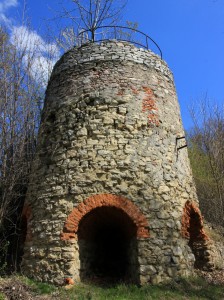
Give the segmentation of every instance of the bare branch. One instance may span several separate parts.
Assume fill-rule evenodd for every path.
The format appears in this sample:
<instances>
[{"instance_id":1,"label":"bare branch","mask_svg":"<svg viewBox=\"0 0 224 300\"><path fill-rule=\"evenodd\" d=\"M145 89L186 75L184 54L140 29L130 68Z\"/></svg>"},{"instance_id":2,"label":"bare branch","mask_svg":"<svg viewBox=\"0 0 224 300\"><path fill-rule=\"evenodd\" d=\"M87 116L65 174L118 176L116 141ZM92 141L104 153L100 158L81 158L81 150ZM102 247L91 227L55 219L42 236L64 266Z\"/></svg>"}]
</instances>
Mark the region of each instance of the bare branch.
<instances>
[{"instance_id":1,"label":"bare branch","mask_svg":"<svg viewBox=\"0 0 224 300\"><path fill-rule=\"evenodd\" d=\"M76 16L80 18L80 25L82 29L89 30L92 34L92 40L94 40L95 32L99 26L105 25L109 25L114 24L117 20L118 16L120 16L123 9L127 2L123 0L121 5L117 4L120 2L117 0L83 0L85 1L77 0L72 0L78 13ZM69 15L68 13L63 15ZM72 18L69 19L72 20Z\"/></svg>"},{"instance_id":2,"label":"bare branch","mask_svg":"<svg viewBox=\"0 0 224 300\"><path fill-rule=\"evenodd\" d=\"M206 94L203 100L191 109L191 114L194 125L189 134L190 148L190 156L193 168L193 173L195 177L200 203L202 205L204 214L208 217L209 220L223 225L224 203L224 126L224 107L215 103L208 99ZM216 211L216 207L220 208Z\"/></svg>"}]
</instances>

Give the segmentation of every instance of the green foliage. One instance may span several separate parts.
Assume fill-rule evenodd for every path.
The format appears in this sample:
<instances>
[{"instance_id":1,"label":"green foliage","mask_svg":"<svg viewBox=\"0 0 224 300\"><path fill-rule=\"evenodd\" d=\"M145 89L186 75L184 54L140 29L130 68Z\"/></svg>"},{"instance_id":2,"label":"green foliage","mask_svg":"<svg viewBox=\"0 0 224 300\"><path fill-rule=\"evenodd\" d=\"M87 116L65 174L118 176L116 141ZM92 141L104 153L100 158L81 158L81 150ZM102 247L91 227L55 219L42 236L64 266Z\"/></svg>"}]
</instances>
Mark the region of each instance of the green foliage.
<instances>
[{"instance_id":1,"label":"green foliage","mask_svg":"<svg viewBox=\"0 0 224 300\"><path fill-rule=\"evenodd\" d=\"M223 220L223 204L224 206L223 198L224 186L223 167L220 162L220 155L218 151L222 152L219 147L215 144L211 145L213 141L206 141L207 137L201 134L192 134L188 139L188 150L192 170L194 178L196 185L200 206L202 213L207 220L217 225L224 225Z\"/></svg>"},{"instance_id":2,"label":"green foliage","mask_svg":"<svg viewBox=\"0 0 224 300\"><path fill-rule=\"evenodd\" d=\"M210 161L209 155L200 149L196 143L193 143L189 148L189 157L194 178L196 183L199 199L203 200L204 199L210 199L210 200L216 197L217 197L216 183L214 179L214 177L211 170Z\"/></svg>"},{"instance_id":3,"label":"green foliage","mask_svg":"<svg viewBox=\"0 0 224 300\"><path fill-rule=\"evenodd\" d=\"M0 292L0 300L5 300L6 299L4 295Z\"/></svg>"},{"instance_id":4,"label":"green foliage","mask_svg":"<svg viewBox=\"0 0 224 300\"><path fill-rule=\"evenodd\" d=\"M224 109L215 109L212 106L205 103L202 108L202 120L198 125L198 119L194 115L194 126L188 134L188 142L189 156L197 190L201 211L207 220L214 224L224 226L223 218L224 210Z\"/></svg>"},{"instance_id":5,"label":"green foliage","mask_svg":"<svg viewBox=\"0 0 224 300\"><path fill-rule=\"evenodd\" d=\"M56 290L55 286L44 283L38 282L33 285L33 286L38 293L39 294L49 294L55 291Z\"/></svg>"},{"instance_id":6,"label":"green foliage","mask_svg":"<svg viewBox=\"0 0 224 300\"><path fill-rule=\"evenodd\" d=\"M220 208L219 190L217 188L217 182L211 169L210 158L208 154L200 149L197 145L198 144L194 144L189 146L189 157L191 164L193 175L195 182L201 210L206 219L211 222L218 225L222 225L222 220L221 216L222 212Z\"/></svg>"},{"instance_id":7,"label":"green foliage","mask_svg":"<svg viewBox=\"0 0 224 300\"><path fill-rule=\"evenodd\" d=\"M170 283L157 285L156 286L148 285L140 288L140 287L133 285L125 285L123 284L111 287L103 287L91 285L80 284L76 286L69 290L65 291L61 294L59 299L82 300L88 300L92 299L97 300L113 299L122 300L128 300L145 299L149 300L158 299L172 299L176 300L185 299L222 299L223 293L223 287L221 286L208 285L204 279L198 278L193 278L189 279L181 279L178 281L174 281Z\"/></svg>"},{"instance_id":8,"label":"green foliage","mask_svg":"<svg viewBox=\"0 0 224 300\"><path fill-rule=\"evenodd\" d=\"M27 285L31 287L33 291L37 294L50 294L57 291L57 288L53 285L45 283L35 281L31 279L24 277L20 277L20 280Z\"/></svg>"}]
</instances>

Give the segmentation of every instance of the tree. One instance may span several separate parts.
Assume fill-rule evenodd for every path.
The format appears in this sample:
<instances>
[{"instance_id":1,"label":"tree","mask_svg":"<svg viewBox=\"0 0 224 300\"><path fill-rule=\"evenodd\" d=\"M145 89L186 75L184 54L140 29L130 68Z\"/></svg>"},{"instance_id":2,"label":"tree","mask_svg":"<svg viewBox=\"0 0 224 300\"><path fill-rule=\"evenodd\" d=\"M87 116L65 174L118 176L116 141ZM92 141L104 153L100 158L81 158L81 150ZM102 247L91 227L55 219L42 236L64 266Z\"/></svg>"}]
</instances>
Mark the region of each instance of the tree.
<instances>
[{"instance_id":1,"label":"tree","mask_svg":"<svg viewBox=\"0 0 224 300\"><path fill-rule=\"evenodd\" d=\"M25 27L14 35L13 44L10 42L10 38L5 28L0 27L0 255L0 260L5 261L6 255L11 258L9 262L15 268L18 261L17 257L19 249L18 243L20 234L20 218L27 186L31 165L35 154L36 140L43 100L45 87L43 84L43 71L41 64L37 65L40 44L33 45L33 49L30 48L31 44L30 40L26 38L27 34ZM5 245L9 245L7 250ZM46 64L42 67L46 68Z\"/></svg>"},{"instance_id":2,"label":"tree","mask_svg":"<svg viewBox=\"0 0 224 300\"><path fill-rule=\"evenodd\" d=\"M115 0L72 0L75 6L78 11L78 23L76 22L81 30L90 30L91 34L91 40L94 41L95 37L95 30L101 26L112 25L116 24L121 14L122 10L126 4L126 2Z\"/></svg>"},{"instance_id":3,"label":"tree","mask_svg":"<svg viewBox=\"0 0 224 300\"><path fill-rule=\"evenodd\" d=\"M191 113L194 124L193 128L190 131L188 136L189 142L189 152L194 176L196 183L197 190L200 203L201 209L208 221L224 226L224 221L223 217L224 213L224 107L218 106L205 98L197 108L192 108Z\"/></svg>"},{"instance_id":4,"label":"tree","mask_svg":"<svg viewBox=\"0 0 224 300\"><path fill-rule=\"evenodd\" d=\"M60 12L57 18L66 19L66 24L65 28L60 30L60 34L58 40L57 38L59 44L63 49L67 50L76 45L80 45L88 41L95 41L98 35L101 36L105 36L108 32L112 32L109 28L98 31L101 26L111 26L116 25L121 18L122 12L126 4L127 0L72 0L73 5L71 9L63 7L62 12ZM128 23L132 25L132 28L136 27L136 23ZM113 32L113 36L115 35Z\"/></svg>"}]
</instances>

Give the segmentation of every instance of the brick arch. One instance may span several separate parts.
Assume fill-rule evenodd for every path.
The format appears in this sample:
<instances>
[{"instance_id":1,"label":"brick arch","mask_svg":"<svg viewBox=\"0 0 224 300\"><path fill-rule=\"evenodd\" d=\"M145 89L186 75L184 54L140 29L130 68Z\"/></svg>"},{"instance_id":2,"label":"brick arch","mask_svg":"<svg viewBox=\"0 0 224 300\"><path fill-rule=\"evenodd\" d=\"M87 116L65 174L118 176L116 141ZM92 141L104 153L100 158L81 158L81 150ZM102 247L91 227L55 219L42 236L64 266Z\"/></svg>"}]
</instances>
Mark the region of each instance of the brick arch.
<instances>
[{"instance_id":1,"label":"brick arch","mask_svg":"<svg viewBox=\"0 0 224 300\"><path fill-rule=\"evenodd\" d=\"M135 204L134 205L131 201L124 197L110 194L99 194L91 196L85 200L81 203L75 208L73 210L68 217L65 223L63 231L61 235L61 240L69 240L73 238L77 238L77 234L80 222L83 217L94 209L100 207L105 206L110 207L114 207L119 209L129 216L129 217L137 227L137 238L148 238L149 236L148 223L144 215L140 211Z\"/></svg>"},{"instance_id":2,"label":"brick arch","mask_svg":"<svg viewBox=\"0 0 224 300\"><path fill-rule=\"evenodd\" d=\"M199 240L207 240L209 239L203 228L203 218L201 214L200 210L196 204L196 203L189 201L187 201L184 208L182 218L182 226L181 233L182 231L182 236L188 239Z\"/></svg>"}]
</instances>

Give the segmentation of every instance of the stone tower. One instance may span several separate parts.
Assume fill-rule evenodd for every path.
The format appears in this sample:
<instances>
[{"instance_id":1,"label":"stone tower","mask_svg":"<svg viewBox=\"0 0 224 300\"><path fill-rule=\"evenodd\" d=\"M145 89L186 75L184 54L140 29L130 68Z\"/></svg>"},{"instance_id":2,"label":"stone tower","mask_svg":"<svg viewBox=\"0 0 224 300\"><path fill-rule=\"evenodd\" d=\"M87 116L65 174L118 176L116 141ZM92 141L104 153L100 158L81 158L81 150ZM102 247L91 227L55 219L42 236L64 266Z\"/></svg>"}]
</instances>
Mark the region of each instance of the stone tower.
<instances>
[{"instance_id":1,"label":"stone tower","mask_svg":"<svg viewBox=\"0 0 224 300\"><path fill-rule=\"evenodd\" d=\"M91 43L75 48L64 54L55 66L47 89L45 103L39 135L39 140L22 219L27 223L27 228L22 267L25 274L38 280L60 284L71 278L76 282L80 280L90 280L97 277L105 280L126 281L143 284L148 283L157 283L178 276L191 274L194 266L203 264L209 266L209 259L204 255L206 248L207 238L203 230L203 226L191 173L178 102L175 90L172 74L165 62L149 50L140 49L129 43L111 40L100 43Z\"/></svg>"}]
</instances>

